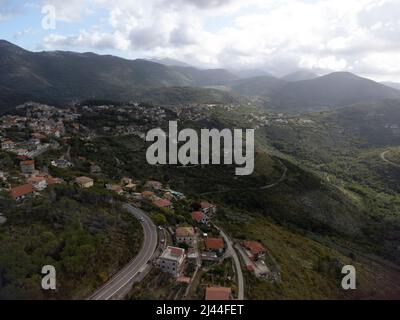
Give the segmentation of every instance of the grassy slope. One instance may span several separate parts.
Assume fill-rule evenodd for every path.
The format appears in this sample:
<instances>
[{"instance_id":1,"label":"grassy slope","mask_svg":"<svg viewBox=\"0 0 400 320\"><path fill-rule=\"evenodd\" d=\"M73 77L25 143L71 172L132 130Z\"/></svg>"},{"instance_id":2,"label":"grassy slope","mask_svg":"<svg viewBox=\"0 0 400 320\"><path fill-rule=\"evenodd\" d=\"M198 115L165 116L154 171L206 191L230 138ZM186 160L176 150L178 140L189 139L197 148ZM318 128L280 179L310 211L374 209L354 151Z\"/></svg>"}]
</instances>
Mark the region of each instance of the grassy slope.
<instances>
[{"instance_id":1,"label":"grassy slope","mask_svg":"<svg viewBox=\"0 0 400 320\"><path fill-rule=\"evenodd\" d=\"M247 223L226 223L225 228L232 235L239 236L245 233L248 238L259 239L266 247L268 252L276 261L280 267L281 281L275 284L256 279L253 275L246 273L246 293L249 299L366 299L400 298L400 270L392 268L389 264L382 264L368 260L356 255L354 261L342 253L313 240L304 235L291 232L286 229L276 225L261 217L249 219ZM335 264L342 265L350 264L356 266L357 276L357 290L351 291L342 291L340 269Z\"/></svg>"}]
</instances>

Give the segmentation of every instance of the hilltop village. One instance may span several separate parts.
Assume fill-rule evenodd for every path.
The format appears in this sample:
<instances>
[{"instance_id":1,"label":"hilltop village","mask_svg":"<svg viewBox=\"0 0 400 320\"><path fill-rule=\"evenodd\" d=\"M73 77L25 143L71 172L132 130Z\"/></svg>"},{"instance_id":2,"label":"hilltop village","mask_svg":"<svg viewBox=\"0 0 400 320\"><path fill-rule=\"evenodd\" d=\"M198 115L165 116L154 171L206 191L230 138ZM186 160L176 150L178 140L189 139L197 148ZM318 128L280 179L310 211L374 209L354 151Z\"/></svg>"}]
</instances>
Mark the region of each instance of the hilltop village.
<instances>
[{"instance_id":1,"label":"hilltop village","mask_svg":"<svg viewBox=\"0 0 400 320\"><path fill-rule=\"evenodd\" d=\"M188 108L170 109L139 104L133 102L125 106L100 105L90 106L76 106L61 108L35 103L29 103L19 106L14 114L0 117L1 151L0 190L22 206L25 200L41 197L42 193L54 187L66 185L85 190L93 189L108 193L121 200L145 211L157 226L158 242L157 249L145 271L135 282L130 297L135 298L142 296L145 290L141 287L144 281L153 283L154 287L168 291L168 298L177 299L203 298L209 300L243 299L243 278L242 269L256 277L270 281L279 281L280 276L276 266L269 266L264 262L268 251L264 245L255 239L237 240L230 239L213 221L218 212L218 206L201 197L192 198L180 190L174 190L161 182L151 179L139 179L134 176L124 176L117 180L109 175L106 169L92 157L88 159L87 155L77 153L76 141L88 146L94 139L113 136L132 136L142 141L147 131L163 121L181 119L188 121L200 121L215 106L209 105ZM7 211L1 214L1 224L7 223ZM224 110L233 106L223 106Z\"/></svg>"}]
</instances>

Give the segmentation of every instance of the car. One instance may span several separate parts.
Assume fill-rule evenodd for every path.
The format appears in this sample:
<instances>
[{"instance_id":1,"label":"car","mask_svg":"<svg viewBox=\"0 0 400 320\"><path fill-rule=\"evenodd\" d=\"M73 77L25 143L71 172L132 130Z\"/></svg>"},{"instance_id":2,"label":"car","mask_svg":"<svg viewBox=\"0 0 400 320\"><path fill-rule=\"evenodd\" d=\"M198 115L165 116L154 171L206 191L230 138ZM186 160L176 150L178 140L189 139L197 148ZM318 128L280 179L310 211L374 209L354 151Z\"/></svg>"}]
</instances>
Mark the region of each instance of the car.
<instances>
[{"instance_id":1,"label":"car","mask_svg":"<svg viewBox=\"0 0 400 320\"><path fill-rule=\"evenodd\" d=\"M141 218L139 219L142 223L143 222L145 221L143 217L139 217Z\"/></svg>"},{"instance_id":2,"label":"car","mask_svg":"<svg viewBox=\"0 0 400 320\"><path fill-rule=\"evenodd\" d=\"M163 239L162 238L160 242L163 244L165 243L165 240Z\"/></svg>"}]
</instances>

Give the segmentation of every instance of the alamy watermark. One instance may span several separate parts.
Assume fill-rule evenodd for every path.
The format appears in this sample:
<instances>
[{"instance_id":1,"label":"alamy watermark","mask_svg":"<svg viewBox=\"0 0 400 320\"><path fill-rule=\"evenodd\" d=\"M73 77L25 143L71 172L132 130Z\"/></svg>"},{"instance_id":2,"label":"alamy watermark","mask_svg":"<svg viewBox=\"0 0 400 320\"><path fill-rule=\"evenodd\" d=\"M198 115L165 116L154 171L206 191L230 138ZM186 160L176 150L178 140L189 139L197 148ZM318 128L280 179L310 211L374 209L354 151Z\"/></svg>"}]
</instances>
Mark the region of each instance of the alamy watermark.
<instances>
[{"instance_id":1,"label":"alamy watermark","mask_svg":"<svg viewBox=\"0 0 400 320\"><path fill-rule=\"evenodd\" d=\"M344 290L348 290L350 289L355 290L356 288L356 268L352 265L344 265L341 272L342 274L346 274L343 278L341 283L342 287Z\"/></svg>"},{"instance_id":2,"label":"alamy watermark","mask_svg":"<svg viewBox=\"0 0 400 320\"><path fill-rule=\"evenodd\" d=\"M56 8L52 5L46 5L42 7L41 13L44 15L41 22L42 28L46 30L55 30L56 28Z\"/></svg>"},{"instance_id":3,"label":"alamy watermark","mask_svg":"<svg viewBox=\"0 0 400 320\"><path fill-rule=\"evenodd\" d=\"M251 175L254 170L254 129L246 129L243 137L243 129L224 129L220 131L216 129L200 129L200 137L194 129L187 128L178 132L178 126L176 121L170 121L168 134L160 128L152 129L146 134L146 142L155 142L147 149L146 156L147 162L152 165L194 165L223 164L230 165L235 164L240 167L235 168L235 175ZM221 149L223 153L221 157Z\"/></svg>"},{"instance_id":4,"label":"alamy watermark","mask_svg":"<svg viewBox=\"0 0 400 320\"><path fill-rule=\"evenodd\" d=\"M44 276L42 279L41 285L43 290L56 290L56 270L54 266L50 265L46 265L42 268L41 272Z\"/></svg>"}]
</instances>

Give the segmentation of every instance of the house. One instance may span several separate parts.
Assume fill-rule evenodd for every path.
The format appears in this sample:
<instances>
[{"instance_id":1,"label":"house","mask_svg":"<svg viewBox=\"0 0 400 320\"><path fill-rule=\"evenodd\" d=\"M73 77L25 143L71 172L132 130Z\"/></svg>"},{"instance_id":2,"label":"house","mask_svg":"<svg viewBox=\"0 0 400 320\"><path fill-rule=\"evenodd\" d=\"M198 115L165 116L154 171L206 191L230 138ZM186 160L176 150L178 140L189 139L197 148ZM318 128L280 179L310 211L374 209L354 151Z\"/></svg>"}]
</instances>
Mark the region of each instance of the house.
<instances>
[{"instance_id":1,"label":"house","mask_svg":"<svg viewBox=\"0 0 400 320\"><path fill-rule=\"evenodd\" d=\"M47 181L45 177L35 176L34 177L30 177L27 182L32 185L33 188L37 191L42 191L46 189L48 185L47 186Z\"/></svg>"},{"instance_id":2,"label":"house","mask_svg":"<svg viewBox=\"0 0 400 320\"><path fill-rule=\"evenodd\" d=\"M250 256L252 260L257 260L264 257L266 252L265 248L263 246L260 242L256 241L245 241L243 242L243 246L250 254Z\"/></svg>"},{"instance_id":3,"label":"house","mask_svg":"<svg viewBox=\"0 0 400 320\"><path fill-rule=\"evenodd\" d=\"M137 186L133 181L131 178L125 177L121 179L121 183L123 187L124 190L129 191L135 191Z\"/></svg>"},{"instance_id":4,"label":"house","mask_svg":"<svg viewBox=\"0 0 400 320\"><path fill-rule=\"evenodd\" d=\"M7 140L3 141L1 145L3 151L4 150L9 150L14 148L15 147L15 143L11 140Z\"/></svg>"},{"instance_id":5,"label":"house","mask_svg":"<svg viewBox=\"0 0 400 320\"><path fill-rule=\"evenodd\" d=\"M95 174L101 174L102 172L102 170L100 166L96 165L91 165L90 170L91 174L97 175Z\"/></svg>"},{"instance_id":6,"label":"house","mask_svg":"<svg viewBox=\"0 0 400 320\"><path fill-rule=\"evenodd\" d=\"M67 160L63 159L59 159L51 161L51 165L55 167L62 168L64 169L69 167L73 166L73 164Z\"/></svg>"},{"instance_id":7,"label":"house","mask_svg":"<svg viewBox=\"0 0 400 320\"><path fill-rule=\"evenodd\" d=\"M46 136L40 133L33 133L31 136L35 139L42 140L46 139Z\"/></svg>"},{"instance_id":8,"label":"house","mask_svg":"<svg viewBox=\"0 0 400 320\"><path fill-rule=\"evenodd\" d=\"M23 200L34 192L33 188L31 184L25 184L11 189L10 191L10 195L16 200Z\"/></svg>"},{"instance_id":9,"label":"house","mask_svg":"<svg viewBox=\"0 0 400 320\"><path fill-rule=\"evenodd\" d=\"M29 140L28 143L31 147L35 148L41 144L41 141L39 139L33 138Z\"/></svg>"},{"instance_id":10,"label":"house","mask_svg":"<svg viewBox=\"0 0 400 320\"><path fill-rule=\"evenodd\" d=\"M47 183L48 186L52 185L59 184L63 183L62 179L56 178L50 177L52 176L48 176L46 179Z\"/></svg>"},{"instance_id":11,"label":"house","mask_svg":"<svg viewBox=\"0 0 400 320\"><path fill-rule=\"evenodd\" d=\"M80 177L78 177L75 179L75 183L81 188L89 188L93 186L94 184L94 180L88 177L82 176Z\"/></svg>"},{"instance_id":12,"label":"house","mask_svg":"<svg viewBox=\"0 0 400 320\"><path fill-rule=\"evenodd\" d=\"M154 199L155 197L155 196L154 192L150 191L143 191L141 194L143 198L150 199Z\"/></svg>"},{"instance_id":13,"label":"house","mask_svg":"<svg viewBox=\"0 0 400 320\"><path fill-rule=\"evenodd\" d=\"M223 238L215 238L211 237L205 239L205 247L207 251L211 251L216 253L218 254L222 254L225 248L224 242Z\"/></svg>"},{"instance_id":14,"label":"house","mask_svg":"<svg viewBox=\"0 0 400 320\"><path fill-rule=\"evenodd\" d=\"M27 156L29 152L27 149L21 148L19 149L18 149L12 152L16 153L19 156Z\"/></svg>"},{"instance_id":15,"label":"house","mask_svg":"<svg viewBox=\"0 0 400 320\"><path fill-rule=\"evenodd\" d=\"M210 216L216 213L217 208L216 207L216 206L206 201L202 201L200 204L201 210L204 214L206 214Z\"/></svg>"},{"instance_id":16,"label":"house","mask_svg":"<svg viewBox=\"0 0 400 320\"><path fill-rule=\"evenodd\" d=\"M155 190L161 190L163 186L161 182L155 181L147 181L145 185L145 188L151 188Z\"/></svg>"},{"instance_id":17,"label":"house","mask_svg":"<svg viewBox=\"0 0 400 320\"><path fill-rule=\"evenodd\" d=\"M225 287L207 287L206 290L205 296L205 300L232 300L232 292L231 288Z\"/></svg>"},{"instance_id":18,"label":"house","mask_svg":"<svg viewBox=\"0 0 400 320\"><path fill-rule=\"evenodd\" d=\"M194 211L196 212L192 212L192 218L198 223L209 224L209 219L207 215L200 211Z\"/></svg>"},{"instance_id":19,"label":"house","mask_svg":"<svg viewBox=\"0 0 400 320\"><path fill-rule=\"evenodd\" d=\"M35 169L35 165L33 160L24 160L26 161L21 161L20 164L21 172L24 174L30 174L34 173Z\"/></svg>"},{"instance_id":20,"label":"house","mask_svg":"<svg viewBox=\"0 0 400 320\"><path fill-rule=\"evenodd\" d=\"M172 202L166 199L159 199L154 201L153 200L153 204L158 207L161 208L165 208L172 209L173 207L172 203L170 203Z\"/></svg>"},{"instance_id":21,"label":"house","mask_svg":"<svg viewBox=\"0 0 400 320\"><path fill-rule=\"evenodd\" d=\"M175 235L176 239L176 243L184 243L188 245L188 246L192 246L195 238L195 231L193 227L178 227L176 230Z\"/></svg>"},{"instance_id":22,"label":"house","mask_svg":"<svg viewBox=\"0 0 400 320\"><path fill-rule=\"evenodd\" d=\"M187 258L190 260L197 260L198 258L198 253L194 248L190 247L189 249L188 247L187 254Z\"/></svg>"},{"instance_id":23,"label":"house","mask_svg":"<svg viewBox=\"0 0 400 320\"><path fill-rule=\"evenodd\" d=\"M106 187L106 189L114 192L120 195L123 194L123 189L119 185L115 185L107 184Z\"/></svg>"},{"instance_id":24,"label":"house","mask_svg":"<svg viewBox=\"0 0 400 320\"><path fill-rule=\"evenodd\" d=\"M159 266L163 272L167 272L170 273L175 276L179 276L183 270L184 264L186 258L184 249L176 247L168 246L159 258L158 261Z\"/></svg>"}]
</instances>

